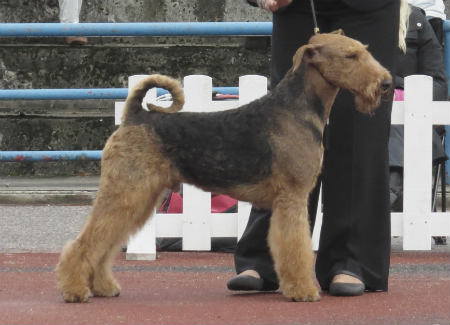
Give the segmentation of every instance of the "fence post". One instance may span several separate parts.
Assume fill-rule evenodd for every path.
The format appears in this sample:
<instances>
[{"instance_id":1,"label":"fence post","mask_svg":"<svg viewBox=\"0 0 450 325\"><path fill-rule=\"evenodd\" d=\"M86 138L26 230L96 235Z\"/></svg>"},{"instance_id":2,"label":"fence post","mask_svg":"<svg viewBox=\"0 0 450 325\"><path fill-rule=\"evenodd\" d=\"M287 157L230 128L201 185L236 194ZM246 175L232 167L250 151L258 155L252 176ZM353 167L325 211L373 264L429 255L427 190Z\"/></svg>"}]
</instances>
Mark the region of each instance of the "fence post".
<instances>
[{"instance_id":1,"label":"fence post","mask_svg":"<svg viewBox=\"0 0 450 325\"><path fill-rule=\"evenodd\" d=\"M182 250L211 250L211 228L210 224L211 206L211 193L203 191L191 185L183 184L183 231ZM204 112L210 110L212 99L212 80L210 77L201 75L191 75L184 78L184 86L185 102L184 111L199 112Z\"/></svg>"},{"instance_id":2,"label":"fence post","mask_svg":"<svg viewBox=\"0 0 450 325\"><path fill-rule=\"evenodd\" d=\"M267 94L267 78L263 76L257 75L247 75L239 77L239 107L246 104ZM251 208L251 204L247 202L238 201L237 229L237 239L240 239L247 225Z\"/></svg>"},{"instance_id":3,"label":"fence post","mask_svg":"<svg viewBox=\"0 0 450 325\"><path fill-rule=\"evenodd\" d=\"M322 202L322 188L320 188L317 206L315 221L314 228L311 235L312 237L312 246L314 251L316 251L319 249L320 235L322 225L323 221Z\"/></svg>"},{"instance_id":4,"label":"fence post","mask_svg":"<svg viewBox=\"0 0 450 325\"><path fill-rule=\"evenodd\" d=\"M154 211L152 211L150 218L142 228L137 233L130 237L127 247L126 260L156 260L156 241L155 224L156 220L154 216ZM148 76L146 75L134 75L129 77L128 82L129 94L132 88L141 80ZM156 88L149 90L143 100L143 107L146 108L144 104L150 101L154 101L156 98ZM116 109L116 124L120 123L123 112L124 105L115 105L119 109L119 113Z\"/></svg>"},{"instance_id":5,"label":"fence post","mask_svg":"<svg viewBox=\"0 0 450 325\"><path fill-rule=\"evenodd\" d=\"M432 77L421 75L410 76L405 78L405 109L404 142L404 199L403 208L404 212L403 221L403 250L431 250L431 244L430 226L431 206L432 160Z\"/></svg>"},{"instance_id":6,"label":"fence post","mask_svg":"<svg viewBox=\"0 0 450 325\"><path fill-rule=\"evenodd\" d=\"M443 23L444 35L444 61L446 74L447 86L447 95L450 96L450 21L445 19ZM446 131L445 140L445 151L448 156L450 156L450 125L445 126ZM450 184L450 164L447 163L445 168L446 176L446 184Z\"/></svg>"},{"instance_id":7,"label":"fence post","mask_svg":"<svg viewBox=\"0 0 450 325\"><path fill-rule=\"evenodd\" d=\"M267 78L263 76L257 75L247 75L239 77L239 106L242 106L267 94Z\"/></svg>"}]
</instances>

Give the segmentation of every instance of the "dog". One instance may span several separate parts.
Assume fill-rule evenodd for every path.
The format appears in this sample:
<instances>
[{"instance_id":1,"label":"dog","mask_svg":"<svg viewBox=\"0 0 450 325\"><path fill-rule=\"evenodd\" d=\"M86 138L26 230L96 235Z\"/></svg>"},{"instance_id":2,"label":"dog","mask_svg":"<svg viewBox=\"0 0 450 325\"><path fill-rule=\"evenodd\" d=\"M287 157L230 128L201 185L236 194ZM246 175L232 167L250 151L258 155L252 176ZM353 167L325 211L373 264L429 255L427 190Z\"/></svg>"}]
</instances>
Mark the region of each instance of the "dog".
<instances>
[{"instance_id":1,"label":"dog","mask_svg":"<svg viewBox=\"0 0 450 325\"><path fill-rule=\"evenodd\" d=\"M105 145L102 157L99 190L91 214L78 237L67 243L62 252L56 269L58 286L65 302L87 302L91 296L118 296L121 288L111 272L112 259L123 243L147 221L163 192L167 189L177 189L182 182L192 184L206 191L225 194L240 200L250 202L256 207L272 210L268 241L282 292L287 298L296 301L316 301L320 299L319 291L314 283L313 268L314 255L312 249L307 209L308 195L314 186L321 167L323 151L322 136L335 98L340 88L350 90L355 95L355 107L359 112L370 114L379 106L381 95L389 90L392 82L391 74L374 59L363 44L346 36L339 32L315 35L294 54L292 67L281 82L267 95L246 105L231 110L209 113L179 112L185 102L181 86L176 80L162 75L151 75L139 83L127 97L121 126L114 132ZM149 88L164 87L172 94L173 102L167 109L149 103L149 111L142 109L142 101Z\"/></svg>"}]
</instances>

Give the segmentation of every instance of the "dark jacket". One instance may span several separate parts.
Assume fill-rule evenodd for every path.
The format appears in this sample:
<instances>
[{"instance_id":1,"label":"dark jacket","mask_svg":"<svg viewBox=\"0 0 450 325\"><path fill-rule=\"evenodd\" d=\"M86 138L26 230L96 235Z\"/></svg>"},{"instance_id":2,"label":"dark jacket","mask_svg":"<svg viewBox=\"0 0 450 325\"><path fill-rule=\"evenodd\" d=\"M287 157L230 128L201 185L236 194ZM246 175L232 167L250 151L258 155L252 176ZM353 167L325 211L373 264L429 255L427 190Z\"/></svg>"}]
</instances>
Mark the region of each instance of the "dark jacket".
<instances>
[{"instance_id":1,"label":"dark jacket","mask_svg":"<svg viewBox=\"0 0 450 325\"><path fill-rule=\"evenodd\" d=\"M397 65L397 71L395 77L395 88L404 89L404 77L415 74L427 75L433 77L433 100L446 100L447 94L445 74L445 70L442 47L437 40L433 29L427 20L423 11L417 7L411 6L411 11L408 31L406 37L407 50L405 54L399 49Z\"/></svg>"},{"instance_id":2,"label":"dark jacket","mask_svg":"<svg viewBox=\"0 0 450 325\"><path fill-rule=\"evenodd\" d=\"M395 0L340 0L345 3L351 8L356 9L354 10L367 11L376 10ZM319 2L335 2L339 0L314 0L314 3ZM293 0L293 3L302 1L304 2L308 2L311 0ZM253 6L257 5L253 2L252 2L248 0L246 1Z\"/></svg>"},{"instance_id":3,"label":"dark jacket","mask_svg":"<svg viewBox=\"0 0 450 325\"><path fill-rule=\"evenodd\" d=\"M411 13L409 19L409 26L406 38L406 42L407 50L405 55L399 48L397 66L397 71L394 80L395 88L404 89L404 77L415 74L427 75L433 77L433 100L447 100L447 90L443 55L443 51L434 33L433 29L427 20L423 11L417 7L411 6ZM391 167L403 167L403 150L404 128L400 125L393 125L391 128L389 142L389 163ZM443 127L433 127L433 162L436 163L447 159L439 134L443 131Z\"/></svg>"}]
</instances>

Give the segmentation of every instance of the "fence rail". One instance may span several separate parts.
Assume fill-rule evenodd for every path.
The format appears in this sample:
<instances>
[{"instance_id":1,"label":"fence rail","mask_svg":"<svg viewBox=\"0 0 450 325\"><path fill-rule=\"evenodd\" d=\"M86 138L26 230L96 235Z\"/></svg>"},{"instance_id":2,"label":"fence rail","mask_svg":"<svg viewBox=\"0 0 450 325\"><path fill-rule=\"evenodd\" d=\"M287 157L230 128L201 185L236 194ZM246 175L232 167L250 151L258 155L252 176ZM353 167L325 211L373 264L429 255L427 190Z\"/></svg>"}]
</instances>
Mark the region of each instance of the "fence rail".
<instances>
[{"instance_id":1,"label":"fence rail","mask_svg":"<svg viewBox=\"0 0 450 325\"><path fill-rule=\"evenodd\" d=\"M68 161L91 160L100 160L101 158L102 150L82 150L78 151L74 150L75 151L0 151L0 162L6 162L45 161L49 162L56 161Z\"/></svg>"},{"instance_id":2,"label":"fence rail","mask_svg":"<svg viewBox=\"0 0 450 325\"><path fill-rule=\"evenodd\" d=\"M450 95L450 84L449 80L450 76L450 21L446 20L444 23L443 27L444 31L444 45L445 43L444 50L444 60L446 72L447 80L448 92Z\"/></svg>"},{"instance_id":3,"label":"fence rail","mask_svg":"<svg viewBox=\"0 0 450 325\"><path fill-rule=\"evenodd\" d=\"M70 100L105 99L125 99L128 94L128 88L95 88L91 89L87 88L85 89L20 89L6 90L4 89L0 90L0 100ZM238 87L214 87L213 91L223 94L234 95L238 94ZM157 97L168 93L165 89L157 88Z\"/></svg>"},{"instance_id":4,"label":"fence rail","mask_svg":"<svg viewBox=\"0 0 450 325\"><path fill-rule=\"evenodd\" d=\"M128 88L112 88L82 89L71 89L20 89L6 90L4 89L0 90L0 100L65 100L88 99L125 99L128 93Z\"/></svg>"},{"instance_id":5,"label":"fence rail","mask_svg":"<svg viewBox=\"0 0 450 325\"><path fill-rule=\"evenodd\" d=\"M175 22L147 23L143 22L141 23L80 23L76 24L64 23L0 23L0 37L53 37L76 36L100 36L104 37L137 36L157 36L161 37L170 36L267 36L271 35L272 29L272 22Z\"/></svg>"}]
</instances>

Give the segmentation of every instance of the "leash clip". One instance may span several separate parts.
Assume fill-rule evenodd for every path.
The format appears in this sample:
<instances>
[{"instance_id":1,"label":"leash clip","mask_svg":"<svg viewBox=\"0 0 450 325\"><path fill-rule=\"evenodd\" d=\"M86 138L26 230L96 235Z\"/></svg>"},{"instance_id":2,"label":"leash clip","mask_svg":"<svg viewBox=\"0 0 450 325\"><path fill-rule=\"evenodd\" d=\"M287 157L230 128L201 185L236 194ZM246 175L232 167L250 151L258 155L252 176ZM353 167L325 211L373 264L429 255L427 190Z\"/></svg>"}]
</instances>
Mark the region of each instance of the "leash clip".
<instances>
[{"instance_id":1,"label":"leash clip","mask_svg":"<svg viewBox=\"0 0 450 325\"><path fill-rule=\"evenodd\" d=\"M320 33L320 30L318 26L316 15L314 4L314 1L312 0L310 0L310 2L312 13L314 24L314 34L316 34Z\"/></svg>"}]
</instances>

